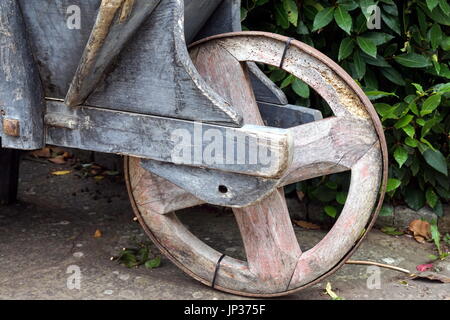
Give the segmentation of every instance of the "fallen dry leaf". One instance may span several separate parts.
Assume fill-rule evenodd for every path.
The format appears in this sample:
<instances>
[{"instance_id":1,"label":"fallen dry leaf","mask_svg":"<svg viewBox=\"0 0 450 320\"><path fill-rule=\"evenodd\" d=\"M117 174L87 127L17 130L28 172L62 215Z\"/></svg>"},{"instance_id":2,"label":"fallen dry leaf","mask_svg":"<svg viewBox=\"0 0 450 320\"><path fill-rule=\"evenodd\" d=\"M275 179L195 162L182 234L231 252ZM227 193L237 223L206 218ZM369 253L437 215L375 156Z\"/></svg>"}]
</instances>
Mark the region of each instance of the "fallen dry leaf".
<instances>
[{"instance_id":1,"label":"fallen dry leaf","mask_svg":"<svg viewBox=\"0 0 450 320\"><path fill-rule=\"evenodd\" d=\"M65 164L66 162L66 161L63 155L55 157L54 158L50 158L49 161L55 164Z\"/></svg>"},{"instance_id":2,"label":"fallen dry leaf","mask_svg":"<svg viewBox=\"0 0 450 320\"><path fill-rule=\"evenodd\" d=\"M100 238L102 237L102 233L101 230L97 229L94 234L94 238Z\"/></svg>"},{"instance_id":3,"label":"fallen dry leaf","mask_svg":"<svg viewBox=\"0 0 450 320\"><path fill-rule=\"evenodd\" d=\"M410 224L408 228L410 232L412 232L413 235L416 241L420 242L418 243L423 243L427 240L431 239L430 225L427 221L420 220L416 219L418 220L413 220Z\"/></svg>"},{"instance_id":4,"label":"fallen dry leaf","mask_svg":"<svg viewBox=\"0 0 450 320\"><path fill-rule=\"evenodd\" d=\"M59 176L70 174L72 172L69 170L66 170L62 171L55 171L51 173L52 175Z\"/></svg>"},{"instance_id":5,"label":"fallen dry leaf","mask_svg":"<svg viewBox=\"0 0 450 320\"><path fill-rule=\"evenodd\" d=\"M296 225L306 229L313 230L319 230L321 228L320 226L306 221L294 220L294 222Z\"/></svg>"},{"instance_id":6,"label":"fallen dry leaf","mask_svg":"<svg viewBox=\"0 0 450 320\"><path fill-rule=\"evenodd\" d=\"M450 283L450 278L444 275L435 272L427 271L426 272L422 272L418 274L413 274L409 277L414 280L426 280L437 281L443 283Z\"/></svg>"},{"instance_id":7,"label":"fallen dry leaf","mask_svg":"<svg viewBox=\"0 0 450 320\"><path fill-rule=\"evenodd\" d=\"M46 147L39 150L36 150L29 153L36 158L50 158L51 156L51 149L48 147Z\"/></svg>"},{"instance_id":8,"label":"fallen dry leaf","mask_svg":"<svg viewBox=\"0 0 450 320\"><path fill-rule=\"evenodd\" d=\"M433 268L433 264L423 264L416 266L416 270L420 272L424 272L432 269Z\"/></svg>"}]
</instances>

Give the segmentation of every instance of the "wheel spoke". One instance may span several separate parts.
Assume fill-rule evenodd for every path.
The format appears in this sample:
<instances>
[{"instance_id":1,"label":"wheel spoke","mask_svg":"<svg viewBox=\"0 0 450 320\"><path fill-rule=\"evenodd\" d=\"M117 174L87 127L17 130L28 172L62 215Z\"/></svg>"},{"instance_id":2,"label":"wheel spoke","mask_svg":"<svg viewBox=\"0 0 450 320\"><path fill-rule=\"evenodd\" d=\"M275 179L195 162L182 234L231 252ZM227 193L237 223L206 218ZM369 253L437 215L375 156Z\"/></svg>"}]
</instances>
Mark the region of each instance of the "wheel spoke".
<instances>
[{"instance_id":1,"label":"wheel spoke","mask_svg":"<svg viewBox=\"0 0 450 320\"><path fill-rule=\"evenodd\" d=\"M294 269L301 254L301 250L296 238L284 196L283 191L276 191L265 200L249 207L233 209L243 240L244 244L250 271L256 275L258 279L272 286L278 286L284 290L289 284Z\"/></svg>"},{"instance_id":2,"label":"wheel spoke","mask_svg":"<svg viewBox=\"0 0 450 320\"><path fill-rule=\"evenodd\" d=\"M316 177L348 170L352 168L358 160L362 158L372 147L378 140L377 136L370 121L360 120L352 118L342 118L333 117L295 127L290 129L295 140L294 141L294 154L293 161L286 174L282 179L284 185Z\"/></svg>"}]
</instances>

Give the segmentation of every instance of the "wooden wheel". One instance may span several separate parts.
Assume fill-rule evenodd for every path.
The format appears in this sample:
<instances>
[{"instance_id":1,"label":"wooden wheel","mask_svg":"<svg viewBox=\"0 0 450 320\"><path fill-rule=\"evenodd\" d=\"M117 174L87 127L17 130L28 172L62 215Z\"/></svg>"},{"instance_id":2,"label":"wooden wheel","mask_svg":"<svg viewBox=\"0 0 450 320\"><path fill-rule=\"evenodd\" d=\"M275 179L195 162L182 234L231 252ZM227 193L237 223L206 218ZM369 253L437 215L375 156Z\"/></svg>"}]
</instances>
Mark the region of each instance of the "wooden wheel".
<instances>
[{"instance_id":1,"label":"wooden wheel","mask_svg":"<svg viewBox=\"0 0 450 320\"><path fill-rule=\"evenodd\" d=\"M386 180L387 156L385 140L380 122L372 105L359 87L338 65L316 50L300 42L276 35L259 32L241 32L216 36L201 41L191 46L191 56L198 71L214 90L230 101L235 108L241 111L247 124L263 124L247 76L244 62L251 61L279 67L301 79L317 92L329 105L334 113L333 117L292 128L295 149L292 163L279 186L328 174L351 170L351 182L347 201L340 216L331 230L318 244L308 251L303 252L293 230L282 188L275 191L265 199L251 206L233 209L242 237L248 261L242 261L226 256L221 260L214 285L216 289L240 295L266 297L286 295L316 283L339 268L354 251L372 225L383 201ZM173 212L167 213L168 209L193 206L202 203L184 190L161 178L155 176L142 168L138 158L127 158L126 163L127 183L134 210L141 223L156 245L177 265L191 276L211 287L218 262L222 255L191 234Z\"/></svg>"}]
</instances>

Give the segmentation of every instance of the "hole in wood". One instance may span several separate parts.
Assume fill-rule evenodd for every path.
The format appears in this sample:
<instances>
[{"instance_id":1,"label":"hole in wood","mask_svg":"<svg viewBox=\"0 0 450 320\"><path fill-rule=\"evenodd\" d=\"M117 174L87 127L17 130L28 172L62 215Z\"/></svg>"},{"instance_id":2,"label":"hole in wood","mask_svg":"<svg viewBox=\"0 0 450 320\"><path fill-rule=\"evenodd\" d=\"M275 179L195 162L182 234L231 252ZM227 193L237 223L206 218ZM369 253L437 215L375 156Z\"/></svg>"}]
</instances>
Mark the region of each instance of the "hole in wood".
<instances>
[{"instance_id":1,"label":"hole in wood","mask_svg":"<svg viewBox=\"0 0 450 320\"><path fill-rule=\"evenodd\" d=\"M219 192L225 194L228 192L228 188L226 186L222 185L221 184L218 188Z\"/></svg>"}]
</instances>

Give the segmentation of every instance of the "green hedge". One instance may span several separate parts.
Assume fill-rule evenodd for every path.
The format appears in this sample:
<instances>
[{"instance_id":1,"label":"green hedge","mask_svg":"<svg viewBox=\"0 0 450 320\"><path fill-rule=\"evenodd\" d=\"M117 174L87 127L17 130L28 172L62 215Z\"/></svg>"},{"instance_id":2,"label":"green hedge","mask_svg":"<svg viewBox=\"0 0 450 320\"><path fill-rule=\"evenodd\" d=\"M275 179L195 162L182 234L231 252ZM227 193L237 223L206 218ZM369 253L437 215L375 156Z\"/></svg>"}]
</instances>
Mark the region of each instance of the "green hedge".
<instances>
[{"instance_id":1,"label":"green hedge","mask_svg":"<svg viewBox=\"0 0 450 320\"><path fill-rule=\"evenodd\" d=\"M245 28L252 30L261 30L287 35L313 46L339 63L363 89L372 101L383 123L390 153L388 196L382 211L383 216L393 213L392 205L404 203L417 210L427 205L440 217L443 213L443 204L450 199L450 183L448 175L449 164L450 102L450 70L449 66L450 50L450 6L447 0L377 1L355 1L349 0L327 1L299 0L242 0L242 18ZM298 184L297 191L309 199L320 200L324 205L324 212L333 217L337 215L345 202L348 179L342 174ZM266 68L267 75L284 89L292 103L305 106L318 106L326 116L330 115L330 110L306 84L278 69ZM380 28L368 29L367 23L377 11L368 10L374 5L378 7L381 24Z\"/></svg>"}]
</instances>

